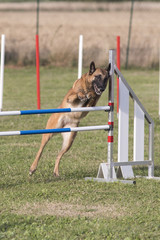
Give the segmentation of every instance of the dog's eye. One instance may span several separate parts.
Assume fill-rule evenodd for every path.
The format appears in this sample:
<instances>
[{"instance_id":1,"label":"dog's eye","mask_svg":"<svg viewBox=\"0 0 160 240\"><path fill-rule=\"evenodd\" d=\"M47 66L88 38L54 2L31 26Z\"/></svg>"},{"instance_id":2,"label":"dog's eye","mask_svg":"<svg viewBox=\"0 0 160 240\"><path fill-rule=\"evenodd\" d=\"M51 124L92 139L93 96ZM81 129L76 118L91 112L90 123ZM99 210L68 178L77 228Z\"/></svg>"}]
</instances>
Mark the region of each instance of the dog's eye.
<instances>
[{"instance_id":1,"label":"dog's eye","mask_svg":"<svg viewBox=\"0 0 160 240\"><path fill-rule=\"evenodd\" d=\"M101 75L97 75L96 78L101 78Z\"/></svg>"}]
</instances>

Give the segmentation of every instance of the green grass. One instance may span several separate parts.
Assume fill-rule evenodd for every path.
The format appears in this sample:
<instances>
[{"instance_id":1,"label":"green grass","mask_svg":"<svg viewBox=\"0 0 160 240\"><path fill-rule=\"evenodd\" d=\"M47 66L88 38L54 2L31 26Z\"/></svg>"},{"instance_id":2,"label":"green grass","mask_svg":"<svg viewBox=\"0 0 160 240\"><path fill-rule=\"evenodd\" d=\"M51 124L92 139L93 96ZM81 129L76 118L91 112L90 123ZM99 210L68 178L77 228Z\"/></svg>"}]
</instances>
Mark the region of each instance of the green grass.
<instances>
[{"instance_id":1,"label":"green grass","mask_svg":"<svg viewBox=\"0 0 160 240\"><path fill-rule=\"evenodd\" d=\"M37 171L33 177L29 179L28 172L31 164L39 147L41 136L23 136L1 137L0 152L0 177L0 239L28 239L55 239L71 239L105 240L122 239L128 240L137 239L160 239L160 182L151 180L141 179L137 179L137 186L118 183L104 183L88 182L84 181L84 177L89 176L95 177L100 163L107 161L107 133L102 131L96 132L87 132L79 133L70 151L63 157L60 167L60 178L53 178L53 172L54 162L57 154L61 146L61 137L59 134L48 143L38 167ZM4 94L4 110L11 110L36 109L36 80L35 67L15 69L7 68L5 71ZM136 70L130 70L126 71L122 70L123 74L136 93L155 122L155 175L160 176L159 148L160 136L160 123L158 117L158 71ZM49 68L41 68L41 108L53 108L57 107L77 76L77 69L67 68ZM49 115L41 115L39 116L23 116L1 117L0 122L0 131L15 130L40 129L44 128ZM101 112L97 113L91 113L81 122L81 126L90 125L105 124L108 118L107 113ZM133 114L131 114L130 127L130 141L129 155L132 159ZM115 113L115 133L114 159L117 160L117 118ZM98 105L103 105L107 103L107 90L101 97ZM147 174L147 168L135 168L136 175ZM145 144L145 156L147 160L148 148ZM133 104L131 100L129 109L133 110Z\"/></svg>"}]
</instances>

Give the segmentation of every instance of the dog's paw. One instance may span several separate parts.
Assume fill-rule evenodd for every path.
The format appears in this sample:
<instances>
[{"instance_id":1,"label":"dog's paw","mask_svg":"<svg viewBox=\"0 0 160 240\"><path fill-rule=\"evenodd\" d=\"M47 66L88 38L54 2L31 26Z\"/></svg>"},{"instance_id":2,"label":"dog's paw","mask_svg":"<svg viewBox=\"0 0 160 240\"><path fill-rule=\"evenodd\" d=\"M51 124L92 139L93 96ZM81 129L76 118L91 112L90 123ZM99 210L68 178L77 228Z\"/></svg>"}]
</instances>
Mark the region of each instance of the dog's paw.
<instances>
[{"instance_id":1,"label":"dog's paw","mask_svg":"<svg viewBox=\"0 0 160 240\"><path fill-rule=\"evenodd\" d=\"M54 172L53 175L53 176L58 178L59 176L59 174Z\"/></svg>"},{"instance_id":2,"label":"dog's paw","mask_svg":"<svg viewBox=\"0 0 160 240\"><path fill-rule=\"evenodd\" d=\"M80 92L78 94L78 99L82 102L86 102L88 100L86 95Z\"/></svg>"},{"instance_id":3,"label":"dog's paw","mask_svg":"<svg viewBox=\"0 0 160 240\"><path fill-rule=\"evenodd\" d=\"M33 174L36 170L37 169L31 170L30 168L29 172L29 176L32 176Z\"/></svg>"},{"instance_id":4,"label":"dog's paw","mask_svg":"<svg viewBox=\"0 0 160 240\"><path fill-rule=\"evenodd\" d=\"M84 98L79 97L79 100L84 103L88 100L87 97L82 97Z\"/></svg>"},{"instance_id":5,"label":"dog's paw","mask_svg":"<svg viewBox=\"0 0 160 240\"><path fill-rule=\"evenodd\" d=\"M88 100L94 97L92 93L91 92L87 94L87 98Z\"/></svg>"}]
</instances>

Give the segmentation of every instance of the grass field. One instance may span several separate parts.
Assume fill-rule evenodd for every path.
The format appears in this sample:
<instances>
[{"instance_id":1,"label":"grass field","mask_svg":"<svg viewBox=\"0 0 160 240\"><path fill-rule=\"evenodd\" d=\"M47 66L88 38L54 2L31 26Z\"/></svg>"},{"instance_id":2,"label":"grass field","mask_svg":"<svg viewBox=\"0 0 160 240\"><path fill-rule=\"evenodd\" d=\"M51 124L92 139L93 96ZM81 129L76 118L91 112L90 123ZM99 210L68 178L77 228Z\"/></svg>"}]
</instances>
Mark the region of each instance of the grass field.
<instances>
[{"instance_id":1,"label":"grass field","mask_svg":"<svg viewBox=\"0 0 160 240\"><path fill-rule=\"evenodd\" d=\"M57 240L61 239L74 240L87 239L104 240L122 239L129 240L137 240L160 239L160 182L151 180L137 179L137 185L127 185L119 183L104 183L86 182L83 177L90 176L95 177L100 163L107 161L107 133L102 131L97 132L87 132L79 133L72 147L62 160L60 167L60 178L53 178L53 170L55 158L61 146L61 136L58 135L48 143L36 173L30 178L28 175L29 168L39 147L41 136L23 136L1 137L0 152L1 157L0 166L0 239L19 240L28 240L32 239L45 240L49 239ZM7 68L5 72L4 95L4 110L36 109L36 81L35 68L31 68ZM121 70L123 74L135 91L155 122L155 175L160 177L160 156L159 152L160 134L160 123L158 117L158 71L152 71L132 70L128 71ZM41 68L41 86L42 108L56 108L65 94L70 87L77 76L77 68L49 68ZM15 130L40 129L44 128L48 118L47 114L38 116L23 116L1 117L0 122L0 131ZM100 112L99 114L91 113L81 122L80 126L90 125L105 124L108 118L107 113ZM115 132L114 159L117 160L117 119L115 114ZM103 105L107 103L107 89L99 101L98 105ZM135 168L135 174L147 174L147 168ZM132 128L133 122L133 115L131 115L130 128L130 140L133 134ZM129 153L132 159L132 145L131 143ZM147 146L145 146L145 155L147 158ZM131 101L130 106L132 111L133 105Z\"/></svg>"}]
</instances>

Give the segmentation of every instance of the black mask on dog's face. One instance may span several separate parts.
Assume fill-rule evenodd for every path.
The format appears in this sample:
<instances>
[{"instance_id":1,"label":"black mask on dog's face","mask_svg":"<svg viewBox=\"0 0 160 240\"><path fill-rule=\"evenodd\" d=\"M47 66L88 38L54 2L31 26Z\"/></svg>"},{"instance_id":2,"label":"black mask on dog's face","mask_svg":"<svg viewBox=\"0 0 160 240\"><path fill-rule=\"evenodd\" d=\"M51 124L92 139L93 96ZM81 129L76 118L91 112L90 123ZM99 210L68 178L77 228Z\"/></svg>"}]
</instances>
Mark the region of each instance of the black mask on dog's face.
<instances>
[{"instance_id":1,"label":"black mask on dog's face","mask_svg":"<svg viewBox=\"0 0 160 240\"><path fill-rule=\"evenodd\" d=\"M93 87L95 92L97 95L101 95L104 90L106 89L109 77L110 77L110 73L109 75L111 65L109 64L107 69L103 69L97 68L96 70L95 65L95 63L93 62L91 62L90 67L89 75L92 75L94 77L92 81L92 87Z\"/></svg>"}]
</instances>

